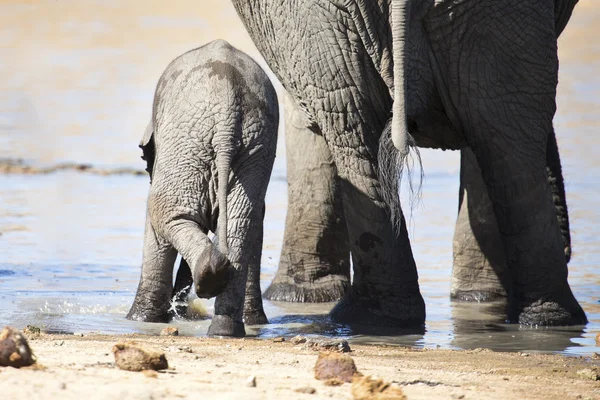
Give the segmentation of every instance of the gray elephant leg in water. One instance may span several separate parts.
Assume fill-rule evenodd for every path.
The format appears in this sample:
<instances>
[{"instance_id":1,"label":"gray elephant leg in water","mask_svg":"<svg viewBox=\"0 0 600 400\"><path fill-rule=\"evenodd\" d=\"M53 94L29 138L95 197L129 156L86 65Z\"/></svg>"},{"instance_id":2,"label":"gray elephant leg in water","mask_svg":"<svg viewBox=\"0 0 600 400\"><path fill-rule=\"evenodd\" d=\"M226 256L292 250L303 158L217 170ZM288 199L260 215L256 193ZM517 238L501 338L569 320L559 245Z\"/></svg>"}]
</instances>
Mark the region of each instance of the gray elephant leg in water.
<instances>
[{"instance_id":1,"label":"gray elephant leg in water","mask_svg":"<svg viewBox=\"0 0 600 400\"><path fill-rule=\"evenodd\" d=\"M493 206L510 275L509 320L530 325L569 325L586 323L586 316L572 293L567 281L567 268L564 248L551 189L548 183L546 152L554 114L558 68L553 3L516 2L504 10L504 18L497 18L494 1L483 1L472 7L449 2L432 10L425 21L434 52L448 85L451 99L457 110L470 146L474 151ZM447 21L449 11L453 14L453 23L462 24L461 36ZM465 38L473 38L468 49L455 45ZM511 40L505 32L522 32L518 41ZM474 17L485 22L486 29L479 30L480 25L473 22Z\"/></svg>"},{"instance_id":2,"label":"gray elephant leg in water","mask_svg":"<svg viewBox=\"0 0 600 400\"><path fill-rule=\"evenodd\" d=\"M245 302L248 270L252 270L251 276L259 275L265 195L276 151L278 116L277 95L266 74L251 58L222 41L216 41L180 56L172 62L163 74L156 88L152 122L142 139L142 146L151 178L142 273L138 290L128 318L146 321L167 321L170 300L183 294L191 279L197 296L207 298L217 296L214 316L208 334L235 336L244 336L243 312L245 304L251 304L248 319L254 322L266 322L260 299L260 287L249 283L251 301ZM183 258L174 287L172 282L174 262L178 251ZM219 240L219 249L208 239L207 231L215 232Z\"/></svg>"},{"instance_id":3,"label":"gray elephant leg in water","mask_svg":"<svg viewBox=\"0 0 600 400\"><path fill-rule=\"evenodd\" d=\"M285 122L288 193L288 203L283 246L276 276L264 295L268 300L302 302L325 302L336 301L343 297L350 285L350 250L341 197L341 183L331 154L324 139L316 126L311 126L303 111L294 102L286 93L285 100Z\"/></svg>"},{"instance_id":4,"label":"gray elephant leg in water","mask_svg":"<svg viewBox=\"0 0 600 400\"><path fill-rule=\"evenodd\" d=\"M504 254L504 250L491 201L475 156L470 149L462 149L461 154L461 165L459 201L459 210L453 244L454 248L454 258L451 297L460 301L490 301L505 298L512 288ZM565 192L560 160L555 134L553 130L548 138L546 156L547 173L563 241L566 261L570 262L571 252L570 231Z\"/></svg>"}]
</instances>

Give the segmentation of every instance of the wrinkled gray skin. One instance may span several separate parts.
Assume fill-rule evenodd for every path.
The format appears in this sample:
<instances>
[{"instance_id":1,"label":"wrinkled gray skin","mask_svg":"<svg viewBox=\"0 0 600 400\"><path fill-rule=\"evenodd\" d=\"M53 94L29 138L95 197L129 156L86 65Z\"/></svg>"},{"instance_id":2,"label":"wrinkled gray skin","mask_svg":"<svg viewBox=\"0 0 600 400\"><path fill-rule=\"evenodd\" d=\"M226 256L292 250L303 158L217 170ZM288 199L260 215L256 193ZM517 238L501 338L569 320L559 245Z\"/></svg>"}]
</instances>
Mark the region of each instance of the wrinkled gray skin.
<instances>
[{"instance_id":1,"label":"wrinkled gray skin","mask_svg":"<svg viewBox=\"0 0 600 400\"><path fill-rule=\"evenodd\" d=\"M568 220L561 220L562 234L547 170L560 161L547 151L548 141L555 140L552 126L558 72L557 37L566 24L576 1L452 0L381 0L372 2L307 0L300 5L282 0L232 0L253 41L307 119L309 128L323 137L333 159L341 185L342 200L354 270L353 285L331 314L334 321L385 326L411 326L423 324L426 311L418 288L417 275L397 194L396 172L401 166L412 142L418 146L445 149L463 149L463 171L477 176L486 192L498 232L494 248L501 247L507 270L502 286L509 297L508 320L533 325L565 325L586 323L585 315L568 286L566 259ZM473 296L484 296L489 289L476 283L474 288L455 286L454 291L481 291ZM478 203L461 201L461 209L486 208L485 198ZM567 216L564 196L556 201ZM471 150L476 164L466 162ZM470 279L470 284L480 279L474 272ZM465 268L481 268L480 263ZM468 191L466 180L461 190Z\"/></svg>"},{"instance_id":2,"label":"wrinkled gray skin","mask_svg":"<svg viewBox=\"0 0 600 400\"><path fill-rule=\"evenodd\" d=\"M275 156L278 124L278 103L276 93L266 74L250 57L232 47L226 42L218 40L180 56L169 65L158 82L155 95L152 121L141 143L151 178L143 253L142 271L138 291L127 318L149 322L168 321L171 298L184 296L192 281L197 295L202 298L216 297L214 317L209 328L209 335L245 336L244 323L266 323L259 286L260 264L263 237L264 199ZM173 288L173 269L177 252L183 259ZM210 230L218 236L218 247L210 241L207 235Z\"/></svg>"}]
</instances>

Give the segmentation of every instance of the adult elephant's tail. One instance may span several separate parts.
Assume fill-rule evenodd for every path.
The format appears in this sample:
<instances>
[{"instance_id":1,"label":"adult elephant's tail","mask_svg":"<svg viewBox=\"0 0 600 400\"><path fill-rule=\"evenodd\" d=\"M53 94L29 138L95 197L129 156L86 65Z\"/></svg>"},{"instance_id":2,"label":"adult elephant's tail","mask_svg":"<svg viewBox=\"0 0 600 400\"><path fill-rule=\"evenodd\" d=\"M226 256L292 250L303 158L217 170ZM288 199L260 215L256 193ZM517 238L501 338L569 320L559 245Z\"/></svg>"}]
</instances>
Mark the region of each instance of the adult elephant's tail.
<instances>
[{"instance_id":1,"label":"adult elephant's tail","mask_svg":"<svg viewBox=\"0 0 600 400\"><path fill-rule=\"evenodd\" d=\"M405 72L406 56L406 42L408 29L409 17L409 0L392 0L391 5L391 26L392 38L394 91L393 114L391 126L391 139L401 158L403 158L408 154L409 146L408 139L409 135L408 128L406 110L406 76Z\"/></svg>"},{"instance_id":2,"label":"adult elephant's tail","mask_svg":"<svg viewBox=\"0 0 600 400\"><path fill-rule=\"evenodd\" d=\"M411 211L420 198L420 191L423 179L423 173L421 160L419 151L414 142L412 136L407 133L407 150L404 154L396 149L392 140L392 119L390 118L387 123L381 136L379 141L378 160L378 176L381 187L381 191L383 199L390 209L390 217L397 233L402 223L402 209L400 199L400 185L402 176L405 171L408 179L410 194L410 205ZM417 186L413 185L412 169L416 166L419 168L419 178ZM409 152L412 147L413 152Z\"/></svg>"},{"instance_id":3,"label":"adult elephant's tail","mask_svg":"<svg viewBox=\"0 0 600 400\"><path fill-rule=\"evenodd\" d=\"M402 211L399 192L401 177L405 169L409 179L411 209L418 198L423 176L422 172L420 155L412 137L409 132L408 127L406 108L406 76L405 72L406 56L406 44L408 25L410 21L408 0L391 0L391 22L394 89L393 116L388 121L379 141L378 162L378 172L384 200L390 208L391 219L398 233L402 220ZM414 190L410 173L415 161L408 155L412 146L421 174L417 191Z\"/></svg>"}]
</instances>

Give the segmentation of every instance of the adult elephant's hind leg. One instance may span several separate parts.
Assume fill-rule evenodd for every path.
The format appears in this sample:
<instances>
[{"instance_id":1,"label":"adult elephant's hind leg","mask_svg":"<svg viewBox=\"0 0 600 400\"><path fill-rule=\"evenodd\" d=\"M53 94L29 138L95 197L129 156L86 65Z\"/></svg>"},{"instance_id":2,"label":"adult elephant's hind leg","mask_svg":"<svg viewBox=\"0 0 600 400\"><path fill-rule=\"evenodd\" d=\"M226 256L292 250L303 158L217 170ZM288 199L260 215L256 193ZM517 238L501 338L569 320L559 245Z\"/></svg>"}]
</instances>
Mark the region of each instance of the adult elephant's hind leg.
<instances>
[{"instance_id":1,"label":"adult elephant's hind leg","mask_svg":"<svg viewBox=\"0 0 600 400\"><path fill-rule=\"evenodd\" d=\"M167 243L164 239L157 236L151 224L149 214L146 219L141 277L133 304L127 315L127 319L149 322L166 322L170 319L169 310L173 287L172 281L174 264L178 253L171 244Z\"/></svg>"},{"instance_id":2,"label":"adult elephant's hind leg","mask_svg":"<svg viewBox=\"0 0 600 400\"><path fill-rule=\"evenodd\" d=\"M288 203L284 241L276 276L264 295L268 300L302 302L327 302L339 300L346 292L350 285L350 252L342 202L340 182L334 161L323 137L310 129L307 119L287 94L285 100L285 124L288 185Z\"/></svg>"},{"instance_id":3,"label":"adult elephant's hind leg","mask_svg":"<svg viewBox=\"0 0 600 400\"><path fill-rule=\"evenodd\" d=\"M492 301L506 298L510 285L510 278L506 264L503 244L499 233L493 208L475 156L469 148L461 150L460 188L459 193L459 209L453 241L453 261L451 299L462 301Z\"/></svg>"},{"instance_id":4,"label":"adult elephant's hind leg","mask_svg":"<svg viewBox=\"0 0 600 400\"><path fill-rule=\"evenodd\" d=\"M546 171L546 157L548 134L552 128L552 119L554 115L558 66L553 1L515 1L502 9L495 1L485 0L472 4L448 4L452 9L436 8L435 13L442 13L440 20L433 18L428 29L437 59L448 66L446 79L470 145L476 156L493 205L511 277L512 291L509 295L509 320L531 325L569 325L586 323L585 314L574 297L567 281L567 268L562 239ZM447 25L447 12L452 12L454 24L462 25L460 32ZM456 46L461 41L468 41L469 46Z\"/></svg>"}]
</instances>

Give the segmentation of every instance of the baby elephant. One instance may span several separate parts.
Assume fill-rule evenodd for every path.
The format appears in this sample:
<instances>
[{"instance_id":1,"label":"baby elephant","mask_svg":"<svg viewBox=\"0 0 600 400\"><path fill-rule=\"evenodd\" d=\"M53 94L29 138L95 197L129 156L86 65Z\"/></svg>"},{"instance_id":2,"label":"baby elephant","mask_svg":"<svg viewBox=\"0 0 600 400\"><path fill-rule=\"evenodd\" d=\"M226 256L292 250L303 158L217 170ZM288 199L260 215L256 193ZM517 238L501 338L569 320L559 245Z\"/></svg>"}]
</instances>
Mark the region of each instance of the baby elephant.
<instances>
[{"instance_id":1,"label":"baby elephant","mask_svg":"<svg viewBox=\"0 0 600 400\"><path fill-rule=\"evenodd\" d=\"M264 199L275 157L279 114L277 95L266 73L250 57L220 39L179 56L169 65L157 84L153 106L153 118L145 133L141 143L151 181L148 199L141 277L135 299L127 318L151 322L168 321L171 299L193 283L197 295L202 298L216 297L214 317L208 331L209 335L245 336L244 321L249 324L267 322L263 311L259 281L265 207ZM177 253L183 257L173 288L173 271ZM218 237L217 248L207 236L209 230Z\"/></svg>"}]
</instances>

